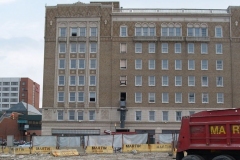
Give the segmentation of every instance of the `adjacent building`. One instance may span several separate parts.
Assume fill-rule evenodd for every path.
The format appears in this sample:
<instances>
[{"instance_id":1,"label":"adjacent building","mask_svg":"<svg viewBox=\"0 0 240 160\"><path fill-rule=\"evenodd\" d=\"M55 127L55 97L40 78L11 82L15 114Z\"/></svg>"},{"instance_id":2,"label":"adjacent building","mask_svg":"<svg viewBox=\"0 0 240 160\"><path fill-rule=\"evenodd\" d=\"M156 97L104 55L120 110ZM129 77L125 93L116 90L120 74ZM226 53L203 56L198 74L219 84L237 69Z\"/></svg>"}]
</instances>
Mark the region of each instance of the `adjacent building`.
<instances>
[{"instance_id":1,"label":"adjacent building","mask_svg":"<svg viewBox=\"0 0 240 160\"><path fill-rule=\"evenodd\" d=\"M37 109L39 109L40 88L40 85L29 78L20 77L18 78L0 78L0 111L5 111L9 109L16 104L17 104L20 102L25 102L32 105Z\"/></svg>"},{"instance_id":2,"label":"adjacent building","mask_svg":"<svg viewBox=\"0 0 240 160\"><path fill-rule=\"evenodd\" d=\"M102 134L104 130L119 131L134 131L140 133L171 133L179 130L181 118L202 110L207 110L239 107L240 103L239 95L240 83L240 62L240 44L240 6L231 6L226 9L158 9L145 9L141 8L127 9L120 7L120 2L91 2L87 4L78 2L73 4L61 4L46 7L44 65L42 135L77 135Z\"/></svg>"}]
</instances>

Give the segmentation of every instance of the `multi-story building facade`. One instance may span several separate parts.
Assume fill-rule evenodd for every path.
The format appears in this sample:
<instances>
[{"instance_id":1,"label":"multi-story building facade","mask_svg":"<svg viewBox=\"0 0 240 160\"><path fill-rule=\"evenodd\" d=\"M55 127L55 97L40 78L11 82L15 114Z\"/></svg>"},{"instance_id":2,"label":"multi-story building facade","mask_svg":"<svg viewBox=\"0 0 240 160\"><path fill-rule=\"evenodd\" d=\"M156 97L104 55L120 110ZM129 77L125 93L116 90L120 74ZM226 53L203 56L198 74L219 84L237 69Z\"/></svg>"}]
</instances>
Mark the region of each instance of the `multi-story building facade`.
<instances>
[{"instance_id":1,"label":"multi-story building facade","mask_svg":"<svg viewBox=\"0 0 240 160\"><path fill-rule=\"evenodd\" d=\"M40 85L32 80L28 78L24 78L19 77L21 78L0 78L0 111L4 111L9 109L14 105L22 101L32 105L37 109L39 109L40 88Z\"/></svg>"},{"instance_id":2,"label":"multi-story building facade","mask_svg":"<svg viewBox=\"0 0 240 160\"><path fill-rule=\"evenodd\" d=\"M240 55L240 28L239 23L240 7L232 6L222 10L206 9L126 9L120 8L119 2L92 2L88 4L78 2L73 4L68 4L46 7L45 34L44 72L43 95L43 107L42 134L48 135L65 134L100 134L107 130L128 131L155 133L168 133L179 129L182 116L187 116L195 112L206 110L238 107L240 103L239 97L240 75L238 70Z\"/></svg>"}]
</instances>

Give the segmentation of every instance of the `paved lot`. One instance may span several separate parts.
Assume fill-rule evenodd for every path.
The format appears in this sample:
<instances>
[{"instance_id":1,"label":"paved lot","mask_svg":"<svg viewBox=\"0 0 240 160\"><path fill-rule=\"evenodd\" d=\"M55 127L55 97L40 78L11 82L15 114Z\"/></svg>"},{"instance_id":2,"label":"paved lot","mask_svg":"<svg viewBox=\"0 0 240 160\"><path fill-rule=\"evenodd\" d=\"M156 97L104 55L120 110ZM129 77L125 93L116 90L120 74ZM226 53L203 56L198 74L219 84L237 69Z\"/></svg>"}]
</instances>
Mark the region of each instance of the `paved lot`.
<instances>
[{"instance_id":1,"label":"paved lot","mask_svg":"<svg viewBox=\"0 0 240 160\"><path fill-rule=\"evenodd\" d=\"M166 153L138 153L134 154L130 153L124 153L104 154L81 154L80 156L62 157L53 157L53 156L49 154L45 154L33 155L35 154L27 155L17 155L1 154L0 152L0 160L173 160L174 158Z\"/></svg>"}]
</instances>

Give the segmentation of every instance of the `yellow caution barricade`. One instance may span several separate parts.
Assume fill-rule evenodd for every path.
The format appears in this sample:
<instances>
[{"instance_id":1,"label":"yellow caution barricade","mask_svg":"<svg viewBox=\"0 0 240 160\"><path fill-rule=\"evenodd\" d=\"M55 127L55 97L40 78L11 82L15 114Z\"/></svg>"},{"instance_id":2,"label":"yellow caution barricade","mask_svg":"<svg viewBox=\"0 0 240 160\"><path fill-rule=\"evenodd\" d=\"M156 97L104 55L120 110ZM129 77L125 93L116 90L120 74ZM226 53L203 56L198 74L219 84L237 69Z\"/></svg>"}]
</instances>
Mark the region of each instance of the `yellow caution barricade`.
<instances>
[{"instance_id":1,"label":"yellow caution barricade","mask_svg":"<svg viewBox=\"0 0 240 160\"><path fill-rule=\"evenodd\" d=\"M125 152L133 152L131 151L136 150L138 152L150 152L150 146L147 144L126 144L122 146L124 147L123 148L122 151Z\"/></svg>"},{"instance_id":2,"label":"yellow caution barricade","mask_svg":"<svg viewBox=\"0 0 240 160\"><path fill-rule=\"evenodd\" d=\"M113 153L113 147L111 146L87 146L86 150L84 151L87 153L98 153L96 154L105 153Z\"/></svg>"},{"instance_id":3,"label":"yellow caution barricade","mask_svg":"<svg viewBox=\"0 0 240 160\"><path fill-rule=\"evenodd\" d=\"M150 144L151 153L152 152L172 152L172 144Z\"/></svg>"},{"instance_id":4,"label":"yellow caution barricade","mask_svg":"<svg viewBox=\"0 0 240 160\"><path fill-rule=\"evenodd\" d=\"M43 154L50 154L52 150L55 150L57 148L55 147L41 146L37 146L39 147L36 146L34 147L32 147L32 149L31 153L34 154L38 153Z\"/></svg>"},{"instance_id":5,"label":"yellow caution barricade","mask_svg":"<svg viewBox=\"0 0 240 160\"><path fill-rule=\"evenodd\" d=\"M22 155L26 155L31 154L31 147L11 147L10 149L12 154Z\"/></svg>"},{"instance_id":6,"label":"yellow caution barricade","mask_svg":"<svg viewBox=\"0 0 240 160\"><path fill-rule=\"evenodd\" d=\"M51 153L53 156L58 157L63 157L68 156L66 157L71 156L78 156L79 154L77 150L75 149L62 149L60 150L52 150Z\"/></svg>"},{"instance_id":7,"label":"yellow caution barricade","mask_svg":"<svg viewBox=\"0 0 240 160\"><path fill-rule=\"evenodd\" d=\"M5 146L2 146L4 147L0 147L2 148L2 152L5 153L9 153L10 152L10 148Z\"/></svg>"}]
</instances>

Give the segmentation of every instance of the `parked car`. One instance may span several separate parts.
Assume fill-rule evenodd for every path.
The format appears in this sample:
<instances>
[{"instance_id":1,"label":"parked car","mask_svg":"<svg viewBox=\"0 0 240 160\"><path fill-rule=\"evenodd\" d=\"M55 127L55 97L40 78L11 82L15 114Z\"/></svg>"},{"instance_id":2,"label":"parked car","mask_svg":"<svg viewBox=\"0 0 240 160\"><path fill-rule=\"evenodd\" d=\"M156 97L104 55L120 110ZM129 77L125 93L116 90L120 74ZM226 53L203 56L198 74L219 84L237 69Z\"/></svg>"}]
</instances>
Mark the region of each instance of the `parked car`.
<instances>
[{"instance_id":1,"label":"parked car","mask_svg":"<svg viewBox=\"0 0 240 160\"><path fill-rule=\"evenodd\" d=\"M29 142L27 142L25 143L17 146L20 147L24 147L22 148L27 147L31 147L31 143Z\"/></svg>"}]
</instances>

